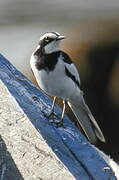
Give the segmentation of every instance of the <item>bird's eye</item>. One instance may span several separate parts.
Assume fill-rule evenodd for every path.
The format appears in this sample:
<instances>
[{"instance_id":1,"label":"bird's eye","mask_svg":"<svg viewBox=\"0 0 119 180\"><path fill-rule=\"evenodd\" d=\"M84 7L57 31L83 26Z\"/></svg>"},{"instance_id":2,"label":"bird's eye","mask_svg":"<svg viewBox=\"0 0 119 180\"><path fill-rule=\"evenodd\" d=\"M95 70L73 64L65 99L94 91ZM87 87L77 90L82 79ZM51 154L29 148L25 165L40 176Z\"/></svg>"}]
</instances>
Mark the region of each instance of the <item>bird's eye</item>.
<instances>
[{"instance_id":1,"label":"bird's eye","mask_svg":"<svg viewBox=\"0 0 119 180\"><path fill-rule=\"evenodd\" d=\"M46 37L45 40L46 41L48 42L50 39L49 37Z\"/></svg>"}]
</instances>

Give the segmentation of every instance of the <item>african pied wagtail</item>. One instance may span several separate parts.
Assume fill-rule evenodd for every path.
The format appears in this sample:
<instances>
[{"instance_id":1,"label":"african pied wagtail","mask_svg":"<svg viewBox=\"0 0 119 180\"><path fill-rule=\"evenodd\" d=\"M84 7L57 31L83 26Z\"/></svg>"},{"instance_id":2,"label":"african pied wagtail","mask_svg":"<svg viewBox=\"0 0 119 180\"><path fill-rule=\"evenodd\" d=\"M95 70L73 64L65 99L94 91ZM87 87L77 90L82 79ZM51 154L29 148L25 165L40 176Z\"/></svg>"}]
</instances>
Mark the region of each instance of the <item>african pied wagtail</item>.
<instances>
[{"instance_id":1,"label":"african pied wagtail","mask_svg":"<svg viewBox=\"0 0 119 180\"><path fill-rule=\"evenodd\" d=\"M65 37L56 32L48 32L41 37L38 45L35 51L32 55L30 61L31 68L38 83L42 90L48 94L54 96L54 99L50 115L53 113L56 97L62 98L64 104L60 123L63 123L64 114L65 112L65 107L66 101L70 107L75 115L85 134L91 143L95 143L97 140L97 138L103 142L105 142L105 139L98 125L91 112L86 104L84 100L82 91L80 89L80 80L78 72L75 66L72 62L69 56L64 52L60 50L59 45L60 41L65 38Z\"/></svg>"}]
</instances>

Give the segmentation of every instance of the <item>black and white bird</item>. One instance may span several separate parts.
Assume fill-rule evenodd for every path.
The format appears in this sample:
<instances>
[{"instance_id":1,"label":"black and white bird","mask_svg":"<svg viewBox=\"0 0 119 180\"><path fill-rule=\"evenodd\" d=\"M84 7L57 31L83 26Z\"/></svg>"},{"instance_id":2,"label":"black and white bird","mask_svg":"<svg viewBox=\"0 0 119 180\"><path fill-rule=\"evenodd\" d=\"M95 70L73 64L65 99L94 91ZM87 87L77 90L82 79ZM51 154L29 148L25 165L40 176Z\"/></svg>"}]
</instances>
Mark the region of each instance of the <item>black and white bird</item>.
<instances>
[{"instance_id":1,"label":"black and white bird","mask_svg":"<svg viewBox=\"0 0 119 180\"><path fill-rule=\"evenodd\" d=\"M49 32L45 34L40 38L39 43L35 51L32 55L30 61L31 68L36 79L41 89L49 95L55 96L54 97L54 99L50 115L53 113L56 99L56 97L58 97L62 99L64 104L60 123L63 123L64 114L65 110L65 106L66 102L69 105L77 119L85 134L91 143L95 143L98 139L102 141L102 142L106 142L102 132L93 116L86 103L83 97L83 93L80 88L80 81L79 74L76 67L73 63L68 55L64 52L60 50L59 45L60 41L65 38L65 37L56 32Z\"/></svg>"}]
</instances>

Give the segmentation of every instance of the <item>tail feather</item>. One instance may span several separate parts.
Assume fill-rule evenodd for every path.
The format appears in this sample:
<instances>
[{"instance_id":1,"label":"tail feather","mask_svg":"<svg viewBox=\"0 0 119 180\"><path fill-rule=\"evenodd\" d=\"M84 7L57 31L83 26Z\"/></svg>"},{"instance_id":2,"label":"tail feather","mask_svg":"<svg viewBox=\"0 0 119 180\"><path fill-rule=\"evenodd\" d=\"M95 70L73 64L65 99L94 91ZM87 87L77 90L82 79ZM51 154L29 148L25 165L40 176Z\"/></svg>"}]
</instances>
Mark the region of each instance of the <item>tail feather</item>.
<instances>
[{"instance_id":1,"label":"tail feather","mask_svg":"<svg viewBox=\"0 0 119 180\"><path fill-rule=\"evenodd\" d=\"M96 143L97 139L97 137L100 141L105 142L105 139L101 130L93 116L84 99L82 93L81 93L79 98L77 99L75 99L75 101L71 99L68 103L70 107L75 115L79 123L87 137L91 143Z\"/></svg>"}]
</instances>

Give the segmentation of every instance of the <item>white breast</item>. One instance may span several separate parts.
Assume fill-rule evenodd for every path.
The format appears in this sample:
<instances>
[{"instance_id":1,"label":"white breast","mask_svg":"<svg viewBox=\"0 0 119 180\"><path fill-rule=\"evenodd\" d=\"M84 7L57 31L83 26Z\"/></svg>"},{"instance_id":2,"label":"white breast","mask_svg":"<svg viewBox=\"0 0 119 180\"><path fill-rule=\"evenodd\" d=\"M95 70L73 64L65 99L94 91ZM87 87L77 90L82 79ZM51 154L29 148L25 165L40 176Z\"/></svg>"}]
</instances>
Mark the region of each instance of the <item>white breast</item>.
<instances>
[{"instance_id":1,"label":"white breast","mask_svg":"<svg viewBox=\"0 0 119 180\"><path fill-rule=\"evenodd\" d=\"M76 86L74 82L70 78L66 76L65 72L65 68L64 64L62 60L59 60L55 67L56 68L52 71L48 72L44 70L40 70L40 71L36 69L35 64L36 61L33 55L32 54L30 62L31 66L31 67L33 71L37 81L41 89L47 93L47 94L55 96L62 98L69 99L69 98L75 91L77 87Z\"/></svg>"},{"instance_id":2,"label":"white breast","mask_svg":"<svg viewBox=\"0 0 119 180\"><path fill-rule=\"evenodd\" d=\"M40 70L40 71L36 68L35 63L36 65L36 59L32 53L32 55L30 61L30 65L35 77L37 82L41 89L45 91L46 93L47 91L47 83L48 85L47 80L48 80L47 73L46 74L45 70Z\"/></svg>"}]
</instances>

